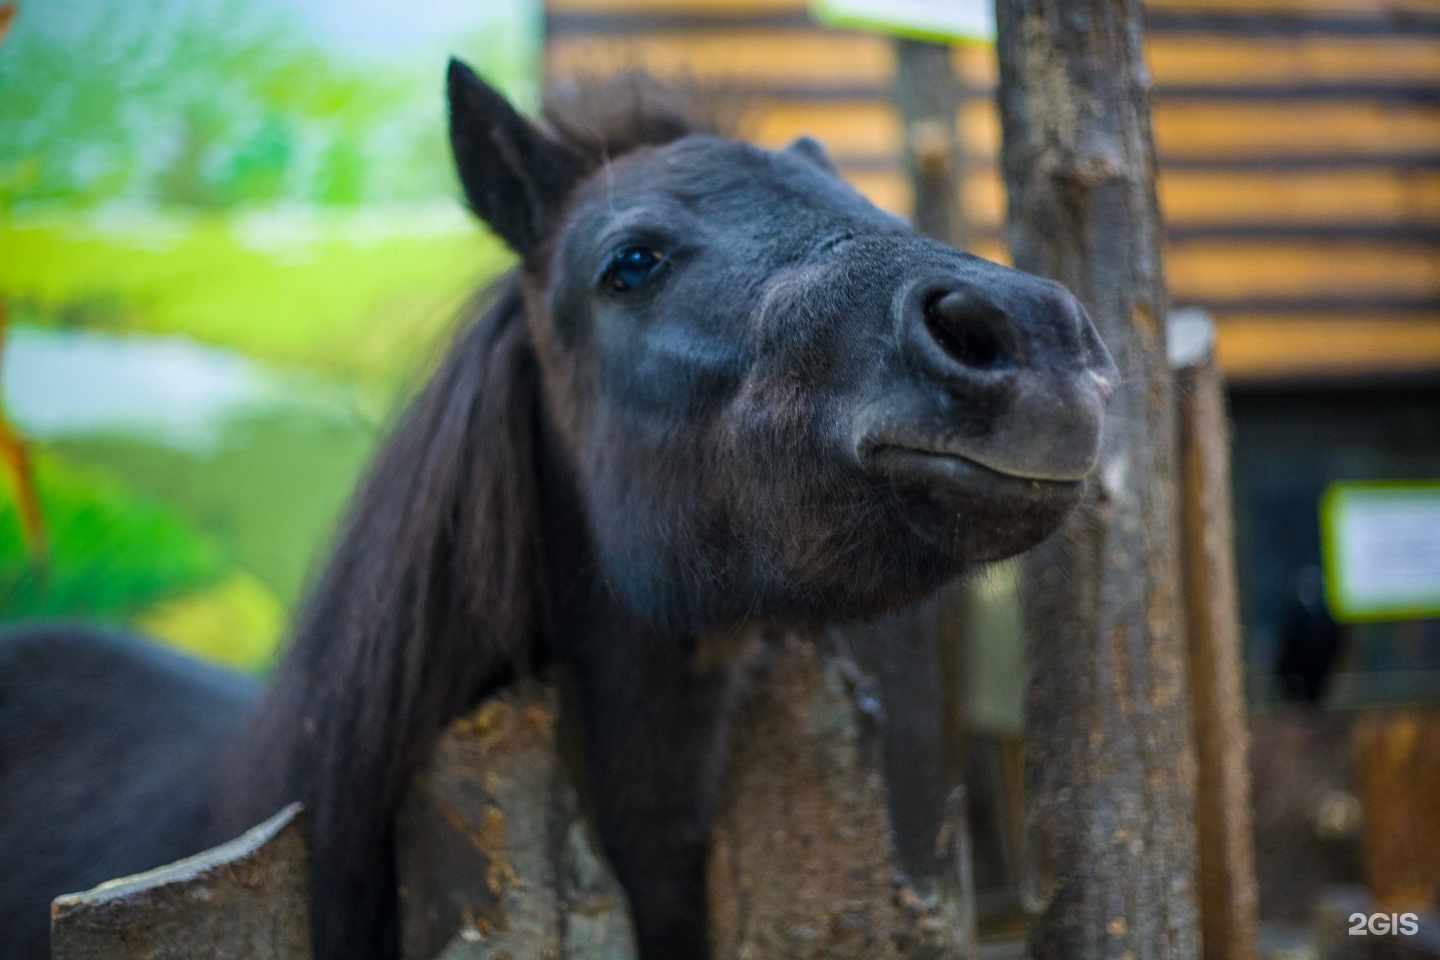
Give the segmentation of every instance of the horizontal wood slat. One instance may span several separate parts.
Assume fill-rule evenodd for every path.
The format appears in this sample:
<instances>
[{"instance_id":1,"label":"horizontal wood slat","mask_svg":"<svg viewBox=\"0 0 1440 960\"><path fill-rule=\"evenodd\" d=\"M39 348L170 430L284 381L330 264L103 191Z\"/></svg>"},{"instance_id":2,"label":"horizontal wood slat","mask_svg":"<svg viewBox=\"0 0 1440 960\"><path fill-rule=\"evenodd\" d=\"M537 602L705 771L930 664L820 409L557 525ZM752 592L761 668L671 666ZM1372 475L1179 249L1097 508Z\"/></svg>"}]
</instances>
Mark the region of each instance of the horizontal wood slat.
<instances>
[{"instance_id":1,"label":"horizontal wood slat","mask_svg":"<svg viewBox=\"0 0 1440 960\"><path fill-rule=\"evenodd\" d=\"M898 156L902 126L896 112L886 104L878 102L801 103L785 101L755 101L750 104L750 132L760 144L773 148L785 145L802 135L809 135L818 139L834 154L865 154L883 152ZM992 136L985 152L992 153L997 138Z\"/></svg>"},{"instance_id":2,"label":"horizontal wood slat","mask_svg":"<svg viewBox=\"0 0 1440 960\"><path fill-rule=\"evenodd\" d=\"M1440 153L1414 149L1399 152L1333 153L1311 155L1264 152L1226 156L1189 156L1178 153L1161 154L1160 159L1164 172L1195 173L1215 176L1237 174L1260 176L1300 176L1313 174L1378 173L1400 176L1428 175L1440 169ZM894 152L836 154L831 152L837 163L846 170L869 173L886 173L900 170L900 157ZM995 157L967 151L963 160L969 170L984 170L994 166Z\"/></svg>"},{"instance_id":3,"label":"horizontal wood slat","mask_svg":"<svg viewBox=\"0 0 1440 960\"><path fill-rule=\"evenodd\" d=\"M741 79L748 84L828 84L838 86L873 85L878 91L889 87L896 67L892 43L880 36L787 29L640 35L620 39L590 35L562 36L551 41L546 55L551 75L603 74L618 69L642 68L662 76L679 76L723 80Z\"/></svg>"},{"instance_id":4,"label":"horizontal wood slat","mask_svg":"<svg viewBox=\"0 0 1440 960\"><path fill-rule=\"evenodd\" d=\"M1386 170L1362 170L1346 172L1241 173L1166 171L1159 180L1160 201L1170 230L1191 236L1238 237L1270 235L1298 239L1373 239L1433 243L1440 239L1440 170L1416 173L1396 173ZM969 171L965 180L963 204L968 220L980 231L998 231L1003 220L1004 192L997 170L989 166ZM853 169L840 157L837 164L849 180L875 203L896 212L909 210L909 185L896 164L885 170Z\"/></svg>"},{"instance_id":5,"label":"horizontal wood slat","mask_svg":"<svg viewBox=\"0 0 1440 960\"><path fill-rule=\"evenodd\" d=\"M753 90L789 86L799 93L823 98L827 89L864 90L866 97L887 98L894 73L893 45L881 35L783 27L643 34L620 37L579 33L554 37L548 48L551 74L562 76L640 68L659 74L725 80ZM1209 99L1253 99L1270 96L1292 99L1425 99L1440 80L1440 60L1433 38L1390 38L1382 40L1325 39L1296 41L1162 36L1149 43L1149 58L1160 98ZM956 46L953 64L966 96L991 99L996 75L993 49L987 46Z\"/></svg>"},{"instance_id":6,"label":"horizontal wood slat","mask_svg":"<svg viewBox=\"0 0 1440 960\"><path fill-rule=\"evenodd\" d=\"M1302 15L1320 17L1354 16L1397 17L1411 15L1435 15L1437 11L1434 0L1147 0L1146 9L1153 12L1190 12L1201 10L1223 13L1262 13L1276 15Z\"/></svg>"},{"instance_id":7,"label":"horizontal wood slat","mask_svg":"<svg viewBox=\"0 0 1440 960\"><path fill-rule=\"evenodd\" d=\"M1433 7L1422 2L1417 5L1419 9L1363 11L1342 10L1328 11L1246 9L1238 5L1202 8L1149 8L1146 18L1147 30L1159 34L1188 33L1256 37L1288 38L1329 36L1336 37L1440 36L1440 19Z\"/></svg>"},{"instance_id":8,"label":"horizontal wood slat","mask_svg":"<svg viewBox=\"0 0 1440 960\"><path fill-rule=\"evenodd\" d=\"M1433 150L1440 141L1440 109L1343 103L1337 104L1316 103L1275 105L1261 103L1227 104L1159 102L1154 105L1154 120L1157 148L1163 153L1182 153L1188 156L1231 156L1244 153L1283 152L1299 155Z\"/></svg>"},{"instance_id":9,"label":"horizontal wood slat","mask_svg":"<svg viewBox=\"0 0 1440 960\"><path fill-rule=\"evenodd\" d=\"M789 82L831 81L846 85L864 82L888 86L894 73L893 45L881 35L789 28L749 29L722 32L708 31L614 37L577 34L554 38L548 52L552 69L563 75L614 70L616 66L641 67L663 74L684 73L698 77L742 77L750 81ZM1173 92L1186 86L1235 87L1313 83L1337 88L1344 83L1402 88L1405 83L1440 83L1440 56L1432 39L1403 37L1368 40L1326 38L1286 42L1252 38L1158 36L1148 44L1148 58L1157 83ZM956 75L967 85L988 94L997 77L993 47L957 45L953 58Z\"/></svg>"},{"instance_id":10,"label":"horizontal wood slat","mask_svg":"<svg viewBox=\"0 0 1440 960\"><path fill-rule=\"evenodd\" d=\"M1391 226L1398 235L1418 229L1440 229L1440 169L1416 172L1397 172L1386 170L1259 172L1222 172L1162 170L1158 192L1167 222L1171 227L1212 227L1235 223L1251 226L1268 223L1280 228L1330 226L1335 233L1352 226L1358 232ZM996 228L1004 218L1004 190L997 170L988 166L968 173L964 187L964 204L968 217L978 226ZM872 171L869 183L883 179L886 175ZM903 174L897 169L888 176L903 181Z\"/></svg>"},{"instance_id":11,"label":"horizontal wood slat","mask_svg":"<svg viewBox=\"0 0 1440 960\"><path fill-rule=\"evenodd\" d=\"M1440 55L1432 38L1400 37L1355 39L1323 37L1289 41L1250 37L1179 36L1159 34L1147 43L1148 60L1157 83L1173 87L1187 84L1216 85L1331 83L1378 81L1396 84L1407 82L1440 83ZM972 54L964 59L975 61L982 59ZM992 66L985 75L994 76Z\"/></svg>"},{"instance_id":12,"label":"horizontal wood slat","mask_svg":"<svg viewBox=\"0 0 1440 960\"><path fill-rule=\"evenodd\" d=\"M1167 252L1166 269L1173 291L1197 299L1303 295L1309 297L1398 296L1440 298L1440 259L1430 247L1369 244L1319 244L1209 241L1201 243L1174 243Z\"/></svg>"},{"instance_id":13,"label":"horizontal wood slat","mask_svg":"<svg viewBox=\"0 0 1440 960\"><path fill-rule=\"evenodd\" d=\"M1440 108L1351 104L1236 104L1180 103L1160 101L1154 105L1153 118L1157 146L1162 156L1183 155L1197 165L1202 159L1284 155L1319 160L1336 154L1351 157L1433 152L1440 143ZM890 106L879 101L805 102L757 99L749 102L750 111L760 118L755 129L760 140L768 146L782 145L802 134L814 135L836 154L898 153L900 125ZM993 104L974 102L963 105L958 118L966 150L986 158L998 155L999 121Z\"/></svg>"},{"instance_id":14,"label":"horizontal wood slat","mask_svg":"<svg viewBox=\"0 0 1440 960\"><path fill-rule=\"evenodd\" d=\"M1236 313L1217 315L1217 358L1223 372L1232 379L1417 372L1440 369L1440 311L1421 318L1368 315L1339 319L1297 321L1294 317Z\"/></svg>"},{"instance_id":15,"label":"horizontal wood slat","mask_svg":"<svg viewBox=\"0 0 1440 960\"><path fill-rule=\"evenodd\" d=\"M1359 224L1440 225L1440 169L1412 172L1398 172L1383 169L1340 172L1217 172L1162 169L1158 190L1167 219L1174 225L1266 220L1280 224L1351 223ZM995 203L1000 203L1000 186L995 184Z\"/></svg>"}]
</instances>

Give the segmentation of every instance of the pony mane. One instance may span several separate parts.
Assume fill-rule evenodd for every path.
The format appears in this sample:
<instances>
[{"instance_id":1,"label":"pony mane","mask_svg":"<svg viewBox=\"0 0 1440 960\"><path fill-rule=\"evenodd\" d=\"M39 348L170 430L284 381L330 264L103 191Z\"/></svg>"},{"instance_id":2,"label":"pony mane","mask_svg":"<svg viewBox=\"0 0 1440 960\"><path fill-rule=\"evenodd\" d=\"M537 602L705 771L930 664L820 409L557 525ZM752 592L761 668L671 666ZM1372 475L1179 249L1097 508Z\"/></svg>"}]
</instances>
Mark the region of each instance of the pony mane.
<instances>
[{"instance_id":1,"label":"pony mane","mask_svg":"<svg viewBox=\"0 0 1440 960\"><path fill-rule=\"evenodd\" d=\"M537 478L538 374L526 327L519 276L512 271L474 301L439 367L379 448L337 535L329 561L300 612L292 637L253 722L222 767L215 839L232 837L296 798L305 803L310 819L312 888L317 957L398 952L391 823L409 779L445 726L507 680L529 670L543 629L545 593ZM692 86L666 85L637 72L573 85L546 99L541 122L594 171L622 153L700 132L726 136L733 128L719 99ZM325 907L347 903L343 916Z\"/></svg>"},{"instance_id":2,"label":"pony mane","mask_svg":"<svg viewBox=\"0 0 1440 960\"><path fill-rule=\"evenodd\" d=\"M222 770L216 828L221 840L262 820L291 799L304 801L309 816L317 957L394 953L398 950L391 822L409 779L446 724L517 673L528 671L540 626L544 586L535 457L538 385L518 280L512 273L478 298L442 362L376 453L336 538L330 559L299 615L292 638L253 721ZM343 916L324 908L348 903Z\"/></svg>"},{"instance_id":3,"label":"pony mane","mask_svg":"<svg viewBox=\"0 0 1440 960\"><path fill-rule=\"evenodd\" d=\"M627 71L599 78L584 77L547 95L541 111L541 120L555 138L579 154L592 170L625 153L647 146L660 146L694 133L731 139L740 128L741 106L738 99L719 87L687 80L663 81L641 71Z\"/></svg>"}]
</instances>

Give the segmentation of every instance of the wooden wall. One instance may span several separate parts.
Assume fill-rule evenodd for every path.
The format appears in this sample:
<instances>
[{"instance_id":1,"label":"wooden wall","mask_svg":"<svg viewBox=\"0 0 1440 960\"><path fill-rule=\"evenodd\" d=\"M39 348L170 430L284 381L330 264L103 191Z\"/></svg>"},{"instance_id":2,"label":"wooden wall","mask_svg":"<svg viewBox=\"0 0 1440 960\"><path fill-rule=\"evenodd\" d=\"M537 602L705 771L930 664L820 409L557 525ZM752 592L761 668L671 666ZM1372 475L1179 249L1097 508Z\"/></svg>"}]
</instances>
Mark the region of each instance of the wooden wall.
<instances>
[{"instance_id":1,"label":"wooden wall","mask_svg":"<svg viewBox=\"0 0 1440 960\"><path fill-rule=\"evenodd\" d=\"M1150 57L1155 82L1154 123L1161 164L1160 196L1169 224L1168 272L1175 305L1205 305L1218 320L1220 362L1231 379L1440 371L1440 0L1151 0L1148 17ZM893 43L884 37L823 28L809 18L803 0L547 0L547 72L551 82L630 67L724 83L751 104L746 134L775 147L805 132L822 139L852 182L883 207L908 213L910 194L900 166L900 124L888 99L895 69ZM1003 189L996 172L999 127L992 96L996 71L993 49L956 47L953 61L964 92L958 117L968 161L964 202L979 254L1003 261Z\"/></svg>"}]
</instances>

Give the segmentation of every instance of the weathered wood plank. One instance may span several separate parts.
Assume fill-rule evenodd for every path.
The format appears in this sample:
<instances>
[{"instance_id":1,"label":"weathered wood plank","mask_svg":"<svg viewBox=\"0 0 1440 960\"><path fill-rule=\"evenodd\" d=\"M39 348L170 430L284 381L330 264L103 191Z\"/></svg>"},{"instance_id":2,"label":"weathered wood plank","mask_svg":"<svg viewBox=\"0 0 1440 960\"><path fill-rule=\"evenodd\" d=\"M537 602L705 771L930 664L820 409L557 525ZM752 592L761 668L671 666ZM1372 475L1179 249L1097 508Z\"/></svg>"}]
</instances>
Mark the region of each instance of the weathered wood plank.
<instances>
[{"instance_id":1,"label":"weathered wood plank","mask_svg":"<svg viewBox=\"0 0 1440 960\"><path fill-rule=\"evenodd\" d=\"M559 700L553 688L527 683L493 697L446 731L426 768L414 780L396 823L402 919L402 957L418 960L633 960L634 949L623 892L611 875L579 813L575 790L561 761L557 735Z\"/></svg>"},{"instance_id":2,"label":"weathered wood plank","mask_svg":"<svg viewBox=\"0 0 1440 960\"><path fill-rule=\"evenodd\" d=\"M1354 730L1356 764L1364 822L1365 877L1380 910L1387 912L1434 909L1440 896L1440 711L1414 709L1381 711L1362 715Z\"/></svg>"},{"instance_id":3,"label":"weathered wood plank","mask_svg":"<svg viewBox=\"0 0 1440 960\"><path fill-rule=\"evenodd\" d=\"M962 185L962 147L957 135L955 81L949 50L946 45L899 38L896 42L897 72L894 97L902 119L904 165L913 189L914 202L909 216L918 232L957 247L966 248L969 234Z\"/></svg>"},{"instance_id":4,"label":"weathered wood plank","mask_svg":"<svg viewBox=\"0 0 1440 960\"><path fill-rule=\"evenodd\" d=\"M1168 324L1169 357L1175 371L1180 470L1180 499L1189 686L1197 754L1196 800L1202 941L1205 960L1254 960L1257 956L1258 912L1249 767L1249 738L1243 677L1230 486L1229 426L1222 378L1214 362L1214 325L1206 314L1192 310L1173 313Z\"/></svg>"},{"instance_id":5,"label":"weathered wood plank","mask_svg":"<svg viewBox=\"0 0 1440 960\"><path fill-rule=\"evenodd\" d=\"M1163 170L1157 187L1168 227L1172 229L1264 224L1314 228L1336 223L1385 224L1420 228L1440 222L1440 173L1364 169L1335 171L1217 171ZM975 225L988 231L1002 224L1005 204L1004 189L997 170L988 167L967 169L966 200Z\"/></svg>"},{"instance_id":6,"label":"weathered wood plank","mask_svg":"<svg viewBox=\"0 0 1440 960\"><path fill-rule=\"evenodd\" d=\"M1167 251L1175 289L1194 299L1231 299L1277 297L1412 296L1418 298L1440 297L1440 262L1431 246L1418 244L1334 242L1288 243L1239 240L1175 243Z\"/></svg>"},{"instance_id":7,"label":"weathered wood plank","mask_svg":"<svg viewBox=\"0 0 1440 960\"><path fill-rule=\"evenodd\" d=\"M877 703L869 681L848 661L806 640L787 636L760 672L736 733L716 823L707 874L715 960L836 960L840 958L953 960L967 956L963 890L939 887L925 895L899 877L879 753ZM953 876L958 886L964 857L962 806L953 806L935 844L957 863Z\"/></svg>"},{"instance_id":8,"label":"weathered wood plank","mask_svg":"<svg viewBox=\"0 0 1440 960\"><path fill-rule=\"evenodd\" d=\"M54 960L192 960L201 956L218 960L310 960L312 955L309 916L308 856L300 804L293 804L233 841L149 872L109 881L85 892L61 896L52 903L52 953Z\"/></svg>"},{"instance_id":9,"label":"weathered wood plank","mask_svg":"<svg viewBox=\"0 0 1440 960\"><path fill-rule=\"evenodd\" d=\"M688 30L641 30L631 33L562 33L547 44L547 71L559 78L618 69L644 69L659 75L721 80L739 85L796 84L853 88L860 84L880 89L893 81L896 67L887 39L880 35L788 25L764 26L751 25L719 31L698 26ZM1218 90L1266 85L1292 89L1299 83L1424 84L1440 82L1440 61L1428 36L1288 38L1198 35L1150 36L1146 55L1162 95L1195 86ZM948 49L957 74L973 92L993 87L997 71L993 48L987 45L959 45Z\"/></svg>"},{"instance_id":10,"label":"weathered wood plank","mask_svg":"<svg viewBox=\"0 0 1440 960\"><path fill-rule=\"evenodd\" d=\"M871 155L882 153L898 156L902 137L902 126L896 113L888 104L874 101L801 102L756 100L752 106L753 110L750 133L759 144L771 148L781 148L803 134L819 139L835 155Z\"/></svg>"},{"instance_id":11,"label":"weathered wood plank","mask_svg":"<svg viewBox=\"0 0 1440 960\"><path fill-rule=\"evenodd\" d=\"M802 83L889 84L895 70L892 47L883 37L863 34L835 34L810 30L752 29L719 33L643 33L626 36L588 35L554 37L547 45L547 73L560 80L586 74L603 74L618 69L643 69L661 76L756 83Z\"/></svg>"},{"instance_id":12,"label":"weathered wood plank","mask_svg":"<svg viewBox=\"0 0 1440 960\"><path fill-rule=\"evenodd\" d=\"M1224 316L1225 324L1220 328L1217 353L1223 370L1230 379L1253 378L1286 375L1311 375L1425 371L1440 367L1440 312L1427 316L1345 316L1324 320L1254 314Z\"/></svg>"}]
</instances>

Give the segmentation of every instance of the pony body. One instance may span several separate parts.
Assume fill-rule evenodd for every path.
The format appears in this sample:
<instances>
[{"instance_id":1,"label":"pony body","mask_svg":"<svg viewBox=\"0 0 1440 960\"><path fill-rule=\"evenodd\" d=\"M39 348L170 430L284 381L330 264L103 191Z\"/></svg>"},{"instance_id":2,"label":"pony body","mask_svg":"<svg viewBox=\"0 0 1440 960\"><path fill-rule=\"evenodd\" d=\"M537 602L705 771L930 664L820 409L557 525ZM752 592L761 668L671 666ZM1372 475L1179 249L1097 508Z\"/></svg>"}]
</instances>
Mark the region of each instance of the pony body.
<instances>
[{"instance_id":1,"label":"pony body","mask_svg":"<svg viewBox=\"0 0 1440 960\"><path fill-rule=\"evenodd\" d=\"M267 689L79 627L28 627L0 640L0 857L22 865L0 884L0 929L25 957L45 956L45 901L120 873L159 865L229 838L297 799L310 810L314 939L319 960L393 958L398 951L391 821L406 781L447 723L511 678L558 659L574 671L602 840L631 901L643 960L705 958L704 847L741 671L723 652L738 634L876 615L924 597L976 562L1012 555L1051 533L1077 501L1095 458L1113 367L1082 308L1062 288L924 239L844 185L813 140L774 153L727 138L650 81L627 77L550 105L539 128L461 65L450 65L451 142L468 204L520 257L520 267L474 305L445 359L378 452ZM86 687L84 677L143 676L141 704L118 681ZM52 818L53 799L78 791L88 798Z\"/></svg>"}]
</instances>

